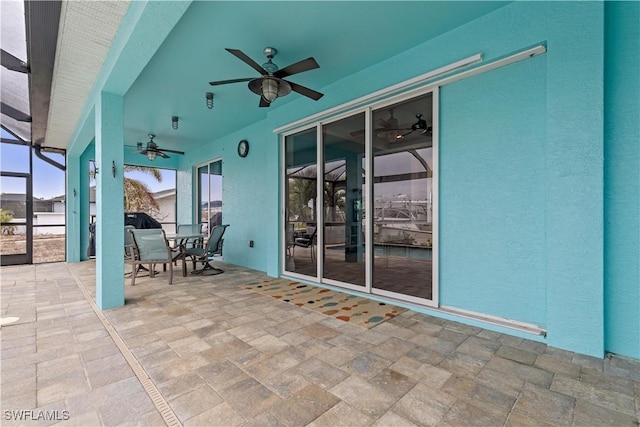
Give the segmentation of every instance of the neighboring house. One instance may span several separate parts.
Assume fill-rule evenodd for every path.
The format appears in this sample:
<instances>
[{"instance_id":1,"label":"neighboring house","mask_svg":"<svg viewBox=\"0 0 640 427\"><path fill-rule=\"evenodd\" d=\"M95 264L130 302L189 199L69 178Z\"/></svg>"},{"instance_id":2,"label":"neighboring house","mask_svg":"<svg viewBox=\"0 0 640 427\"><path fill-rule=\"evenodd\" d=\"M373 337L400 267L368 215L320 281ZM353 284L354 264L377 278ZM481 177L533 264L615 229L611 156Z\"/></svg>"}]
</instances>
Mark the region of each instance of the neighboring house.
<instances>
[{"instance_id":1,"label":"neighboring house","mask_svg":"<svg viewBox=\"0 0 640 427\"><path fill-rule=\"evenodd\" d=\"M50 199L51 203L53 204L52 208L52 212L60 213L64 213L65 211L66 201L66 197L65 195L61 195Z\"/></svg>"},{"instance_id":2,"label":"neighboring house","mask_svg":"<svg viewBox=\"0 0 640 427\"><path fill-rule=\"evenodd\" d=\"M12 212L14 218L24 218L26 214L25 202L26 196L25 194L13 193L0 193L0 205L3 210L10 211Z\"/></svg>"},{"instance_id":3,"label":"neighboring house","mask_svg":"<svg viewBox=\"0 0 640 427\"><path fill-rule=\"evenodd\" d=\"M175 189L167 189L169 190L164 190L153 193L153 196L159 206L159 210L157 212L154 210L150 213L152 217L162 223L166 233L170 234L175 233L176 213L176 193Z\"/></svg>"},{"instance_id":4,"label":"neighboring house","mask_svg":"<svg viewBox=\"0 0 640 427\"><path fill-rule=\"evenodd\" d=\"M39 198L34 198L33 203L33 231L34 235L56 234L61 235L65 235L65 195L49 199ZM26 195L14 193L2 193L0 196L0 202L2 209L12 211L14 216L12 222L25 222L26 211L25 204ZM25 232L25 227L21 225L15 227L14 233L20 234Z\"/></svg>"}]
</instances>

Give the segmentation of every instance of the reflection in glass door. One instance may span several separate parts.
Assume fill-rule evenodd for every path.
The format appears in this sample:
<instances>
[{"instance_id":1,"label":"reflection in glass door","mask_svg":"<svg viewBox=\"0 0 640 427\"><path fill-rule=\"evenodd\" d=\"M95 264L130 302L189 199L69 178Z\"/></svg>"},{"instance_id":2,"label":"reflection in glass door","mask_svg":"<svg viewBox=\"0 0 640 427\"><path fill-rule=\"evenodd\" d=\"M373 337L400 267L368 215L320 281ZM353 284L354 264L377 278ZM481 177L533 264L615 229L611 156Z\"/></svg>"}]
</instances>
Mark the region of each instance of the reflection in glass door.
<instances>
[{"instance_id":1,"label":"reflection in glass door","mask_svg":"<svg viewBox=\"0 0 640 427\"><path fill-rule=\"evenodd\" d=\"M327 124L323 126L324 175L323 185L324 193L323 204L324 208L323 245L323 278L354 285L366 287L365 266L364 204L363 199L365 192L364 168L365 144L365 114L361 113Z\"/></svg>"},{"instance_id":2,"label":"reflection in glass door","mask_svg":"<svg viewBox=\"0 0 640 427\"><path fill-rule=\"evenodd\" d=\"M434 150L433 124L437 121L436 94L430 92L401 101L391 100L385 105L380 103L370 109L361 109L284 137L284 190L283 269L285 273L320 283L427 305L437 304L437 256L433 251L437 243L437 211L434 206L437 196L437 175L433 175L437 164L437 154Z\"/></svg>"},{"instance_id":3,"label":"reflection in glass door","mask_svg":"<svg viewBox=\"0 0 640 427\"><path fill-rule=\"evenodd\" d=\"M429 94L373 111L372 121L374 128L372 133L373 175L373 289L375 293L407 296L423 300L433 299L432 280L433 219L433 146L432 125L433 95Z\"/></svg>"},{"instance_id":4,"label":"reflection in glass door","mask_svg":"<svg viewBox=\"0 0 640 427\"><path fill-rule=\"evenodd\" d=\"M223 181L222 170L222 161L218 160L204 165L197 168L197 195L196 199L197 203L196 214L197 222L202 224L204 232L208 232L215 226L222 224L222 209L223 205L222 194L222 185Z\"/></svg>"},{"instance_id":5,"label":"reflection in glass door","mask_svg":"<svg viewBox=\"0 0 640 427\"><path fill-rule=\"evenodd\" d=\"M315 128L285 137L285 157L284 161L286 175L284 183L285 187L285 242L284 271L315 277L317 276L317 220L318 216L316 207L317 189L317 132Z\"/></svg>"}]
</instances>

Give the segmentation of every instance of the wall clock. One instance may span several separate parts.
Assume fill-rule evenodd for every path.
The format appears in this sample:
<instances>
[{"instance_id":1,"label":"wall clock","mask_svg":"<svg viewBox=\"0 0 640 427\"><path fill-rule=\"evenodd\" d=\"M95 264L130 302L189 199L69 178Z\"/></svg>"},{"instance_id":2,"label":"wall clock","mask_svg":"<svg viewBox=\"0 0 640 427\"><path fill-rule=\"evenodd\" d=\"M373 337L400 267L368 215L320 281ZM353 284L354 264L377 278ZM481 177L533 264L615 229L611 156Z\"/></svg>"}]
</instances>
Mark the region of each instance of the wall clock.
<instances>
[{"instance_id":1,"label":"wall clock","mask_svg":"<svg viewBox=\"0 0 640 427\"><path fill-rule=\"evenodd\" d=\"M239 156L244 158L248 155L249 149L249 144L247 140L241 140L238 144L237 148Z\"/></svg>"}]
</instances>

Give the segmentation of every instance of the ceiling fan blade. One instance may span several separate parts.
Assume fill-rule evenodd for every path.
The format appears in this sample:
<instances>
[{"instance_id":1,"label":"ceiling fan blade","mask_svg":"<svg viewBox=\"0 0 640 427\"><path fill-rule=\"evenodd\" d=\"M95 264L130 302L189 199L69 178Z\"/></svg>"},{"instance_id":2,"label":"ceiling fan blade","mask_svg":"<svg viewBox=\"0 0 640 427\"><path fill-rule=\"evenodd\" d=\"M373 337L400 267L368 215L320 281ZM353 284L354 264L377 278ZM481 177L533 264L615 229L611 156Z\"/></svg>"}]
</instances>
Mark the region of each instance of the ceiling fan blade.
<instances>
[{"instance_id":1,"label":"ceiling fan blade","mask_svg":"<svg viewBox=\"0 0 640 427\"><path fill-rule=\"evenodd\" d=\"M316 91L300 85L288 81L286 82L290 84L292 90L317 101L318 100L322 97L325 96L321 93Z\"/></svg>"},{"instance_id":2,"label":"ceiling fan blade","mask_svg":"<svg viewBox=\"0 0 640 427\"><path fill-rule=\"evenodd\" d=\"M319 65L313 57L308 58L288 66L273 73L274 76L278 78L282 78L299 73L310 70L314 69L319 68Z\"/></svg>"},{"instance_id":3,"label":"ceiling fan blade","mask_svg":"<svg viewBox=\"0 0 640 427\"><path fill-rule=\"evenodd\" d=\"M158 150L157 152L156 150L156 154L161 157L166 159L171 157L169 156L162 151Z\"/></svg>"},{"instance_id":4,"label":"ceiling fan blade","mask_svg":"<svg viewBox=\"0 0 640 427\"><path fill-rule=\"evenodd\" d=\"M168 149L158 149L158 151L173 153L178 154L184 155L185 153L181 151L174 150Z\"/></svg>"},{"instance_id":5,"label":"ceiling fan blade","mask_svg":"<svg viewBox=\"0 0 640 427\"><path fill-rule=\"evenodd\" d=\"M270 103L262 96L260 98L259 107L270 107Z\"/></svg>"},{"instance_id":6,"label":"ceiling fan blade","mask_svg":"<svg viewBox=\"0 0 640 427\"><path fill-rule=\"evenodd\" d=\"M242 78L240 79L232 79L228 80L216 81L209 82L209 84L213 86L217 85L221 85L240 82L245 82L253 80L255 78Z\"/></svg>"},{"instance_id":7,"label":"ceiling fan blade","mask_svg":"<svg viewBox=\"0 0 640 427\"><path fill-rule=\"evenodd\" d=\"M224 48L229 52L253 68L257 71L262 75L268 75L268 72L257 63L241 51L236 49Z\"/></svg>"}]
</instances>

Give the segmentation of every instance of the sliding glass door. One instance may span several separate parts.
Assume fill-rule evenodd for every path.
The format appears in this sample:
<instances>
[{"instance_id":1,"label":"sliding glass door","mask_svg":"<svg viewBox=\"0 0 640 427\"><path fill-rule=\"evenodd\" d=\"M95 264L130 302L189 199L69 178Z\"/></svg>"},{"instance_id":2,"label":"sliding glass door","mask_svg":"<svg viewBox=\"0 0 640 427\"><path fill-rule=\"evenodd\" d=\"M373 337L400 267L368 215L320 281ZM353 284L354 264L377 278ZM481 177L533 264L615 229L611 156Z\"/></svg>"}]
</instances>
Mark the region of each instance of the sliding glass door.
<instances>
[{"instance_id":1,"label":"sliding glass door","mask_svg":"<svg viewBox=\"0 0 640 427\"><path fill-rule=\"evenodd\" d=\"M318 165L317 160L317 134L316 127L287 137L285 141L285 206L285 271L313 277L317 277L317 223L318 213L316 208L317 202Z\"/></svg>"},{"instance_id":2,"label":"sliding glass door","mask_svg":"<svg viewBox=\"0 0 640 427\"><path fill-rule=\"evenodd\" d=\"M284 193L283 272L321 283L431 305L438 303L434 275L435 245L437 241L436 212L434 206L437 199L436 168L434 145L434 96L431 91L420 95L366 108L285 136L284 141Z\"/></svg>"},{"instance_id":3,"label":"sliding glass door","mask_svg":"<svg viewBox=\"0 0 640 427\"><path fill-rule=\"evenodd\" d=\"M377 126L372 135L373 173L373 289L379 293L398 294L428 300L432 299L433 200L433 168L432 93L420 97L381 108L373 111L373 122Z\"/></svg>"},{"instance_id":4,"label":"sliding glass door","mask_svg":"<svg viewBox=\"0 0 640 427\"><path fill-rule=\"evenodd\" d=\"M324 194L323 199L323 278L357 286L366 287L365 264L364 207L363 199L366 193L364 176L365 146L365 114L361 113L322 126L322 137L324 158L323 187Z\"/></svg>"},{"instance_id":5,"label":"sliding glass door","mask_svg":"<svg viewBox=\"0 0 640 427\"><path fill-rule=\"evenodd\" d=\"M203 224L203 230L210 231L214 226L222 224L222 183L223 179L222 172L222 160L217 160L198 167L197 168L197 203L196 214L197 222Z\"/></svg>"}]
</instances>

